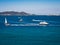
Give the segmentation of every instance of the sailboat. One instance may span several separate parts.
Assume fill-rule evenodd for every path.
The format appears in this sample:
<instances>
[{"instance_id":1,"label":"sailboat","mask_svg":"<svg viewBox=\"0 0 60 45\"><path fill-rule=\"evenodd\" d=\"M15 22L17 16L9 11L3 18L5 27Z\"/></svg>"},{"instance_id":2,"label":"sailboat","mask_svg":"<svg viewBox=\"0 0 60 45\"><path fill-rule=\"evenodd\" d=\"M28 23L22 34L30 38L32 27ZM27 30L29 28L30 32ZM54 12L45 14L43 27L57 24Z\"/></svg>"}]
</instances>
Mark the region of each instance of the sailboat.
<instances>
[{"instance_id":1,"label":"sailboat","mask_svg":"<svg viewBox=\"0 0 60 45\"><path fill-rule=\"evenodd\" d=\"M5 20L5 25L7 26L11 24L8 24L6 17Z\"/></svg>"},{"instance_id":2,"label":"sailboat","mask_svg":"<svg viewBox=\"0 0 60 45\"><path fill-rule=\"evenodd\" d=\"M18 20L21 22L24 20L22 19Z\"/></svg>"}]
</instances>

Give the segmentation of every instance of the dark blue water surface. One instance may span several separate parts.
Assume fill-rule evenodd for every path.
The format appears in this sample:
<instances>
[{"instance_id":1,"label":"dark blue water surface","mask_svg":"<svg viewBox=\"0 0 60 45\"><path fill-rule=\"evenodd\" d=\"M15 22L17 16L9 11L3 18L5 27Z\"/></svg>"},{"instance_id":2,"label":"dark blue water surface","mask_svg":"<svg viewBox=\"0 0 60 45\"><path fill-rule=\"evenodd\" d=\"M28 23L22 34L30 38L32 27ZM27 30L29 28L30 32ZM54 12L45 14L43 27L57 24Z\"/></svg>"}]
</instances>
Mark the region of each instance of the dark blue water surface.
<instances>
[{"instance_id":1,"label":"dark blue water surface","mask_svg":"<svg viewBox=\"0 0 60 45\"><path fill-rule=\"evenodd\" d=\"M0 45L60 45L60 16L0 16ZM10 23L40 23L38 22L33 22L32 19L43 20L48 22L50 24L48 25L53 25L51 26L5 26L4 23L4 19L7 18L9 24ZM21 19L23 19L23 21L21 22L18 21Z\"/></svg>"}]
</instances>

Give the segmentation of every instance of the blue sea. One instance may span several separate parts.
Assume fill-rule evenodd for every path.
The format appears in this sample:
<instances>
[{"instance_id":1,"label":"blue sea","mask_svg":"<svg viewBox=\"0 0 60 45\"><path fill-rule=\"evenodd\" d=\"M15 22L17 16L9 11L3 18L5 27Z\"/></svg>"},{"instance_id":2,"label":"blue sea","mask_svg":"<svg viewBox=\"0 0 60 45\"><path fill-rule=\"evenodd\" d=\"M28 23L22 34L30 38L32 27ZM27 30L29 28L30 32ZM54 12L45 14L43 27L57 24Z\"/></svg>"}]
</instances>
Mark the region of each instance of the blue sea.
<instances>
[{"instance_id":1,"label":"blue sea","mask_svg":"<svg viewBox=\"0 0 60 45\"><path fill-rule=\"evenodd\" d=\"M0 45L60 45L60 16L37 16L39 15L35 16L34 15L32 16L0 16ZM4 23L5 18L7 18L8 22L8 23L13 24L11 23L15 24L19 24L32 23L37 23L35 24L39 23L39 21L35 21L35 22L31 20L34 19L38 20L47 21L49 24L46 26L5 26ZM21 22L18 21L21 19L23 19L23 21Z\"/></svg>"}]
</instances>

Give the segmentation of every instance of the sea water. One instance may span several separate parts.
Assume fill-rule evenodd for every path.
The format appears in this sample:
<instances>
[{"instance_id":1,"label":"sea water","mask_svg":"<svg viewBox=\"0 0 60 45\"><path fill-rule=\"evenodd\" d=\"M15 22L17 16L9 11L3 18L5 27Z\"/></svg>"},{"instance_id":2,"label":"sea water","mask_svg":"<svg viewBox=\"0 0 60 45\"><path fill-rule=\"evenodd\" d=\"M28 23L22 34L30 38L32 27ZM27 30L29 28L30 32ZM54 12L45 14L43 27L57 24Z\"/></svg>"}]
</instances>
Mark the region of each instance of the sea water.
<instances>
[{"instance_id":1,"label":"sea water","mask_svg":"<svg viewBox=\"0 0 60 45\"><path fill-rule=\"evenodd\" d=\"M0 45L60 45L60 16L0 16ZM13 23L18 23L16 24L20 23L18 24L32 23L40 23L38 22L33 22L32 19L41 20L47 21L49 24L48 26L5 26L4 23L4 19L7 18L8 22L8 23L12 24L11 23L15 24ZM21 19L23 19L23 21L21 22L18 21ZM51 26L50 27L50 25L51 25Z\"/></svg>"}]
</instances>

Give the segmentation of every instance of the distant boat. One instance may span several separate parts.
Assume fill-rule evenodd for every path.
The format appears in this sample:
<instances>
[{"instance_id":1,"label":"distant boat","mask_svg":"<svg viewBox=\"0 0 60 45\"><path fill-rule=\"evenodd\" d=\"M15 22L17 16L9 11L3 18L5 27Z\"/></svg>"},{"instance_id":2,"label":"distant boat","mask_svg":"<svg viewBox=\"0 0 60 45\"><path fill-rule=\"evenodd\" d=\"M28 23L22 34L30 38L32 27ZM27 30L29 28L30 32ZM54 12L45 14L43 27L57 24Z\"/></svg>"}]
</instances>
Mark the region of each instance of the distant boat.
<instances>
[{"instance_id":1,"label":"distant boat","mask_svg":"<svg viewBox=\"0 0 60 45\"><path fill-rule=\"evenodd\" d=\"M17 17L20 18L22 17Z\"/></svg>"},{"instance_id":2,"label":"distant boat","mask_svg":"<svg viewBox=\"0 0 60 45\"><path fill-rule=\"evenodd\" d=\"M24 20L22 19L18 20L21 22Z\"/></svg>"},{"instance_id":3,"label":"distant boat","mask_svg":"<svg viewBox=\"0 0 60 45\"><path fill-rule=\"evenodd\" d=\"M45 21L43 21L39 23L41 24L39 25L47 25L49 24Z\"/></svg>"},{"instance_id":4,"label":"distant boat","mask_svg":"<svg viewBox=\"0 0 60 45\"><path fill-rule=\"evenodd\" d=\"M43 21L41 20L31 19L33 20L31 21Z\"/></svg>"},{"instance_id":5,"label":"distant boat","mask_svg":"<svg viewBox=\"0 0 60 45\"><path fill-rule=\"evenodd\" d=\"M11 24L8 24L6 17L5 20L5 25L7 26Z\"/></svg>"}]
</instances>

